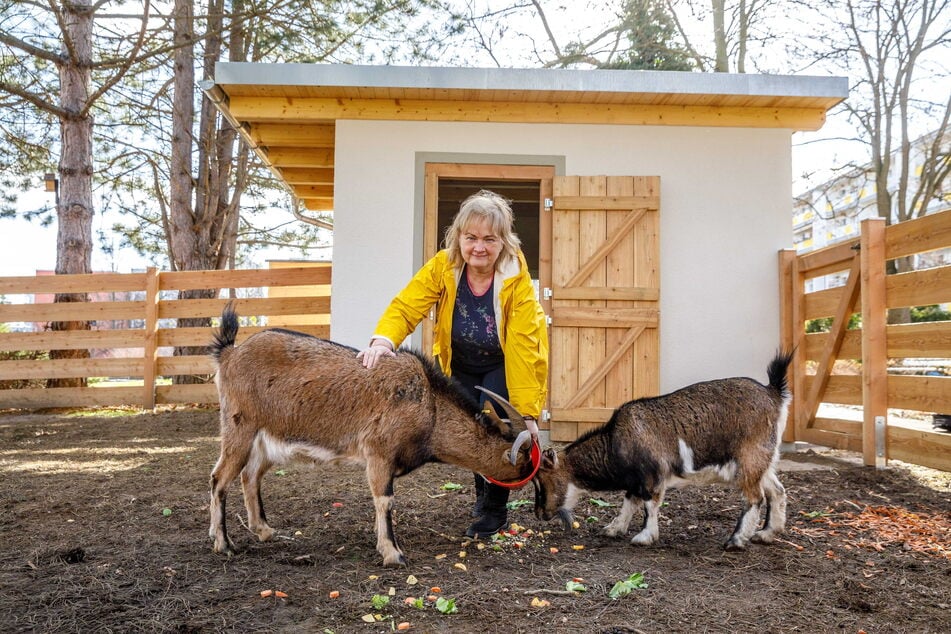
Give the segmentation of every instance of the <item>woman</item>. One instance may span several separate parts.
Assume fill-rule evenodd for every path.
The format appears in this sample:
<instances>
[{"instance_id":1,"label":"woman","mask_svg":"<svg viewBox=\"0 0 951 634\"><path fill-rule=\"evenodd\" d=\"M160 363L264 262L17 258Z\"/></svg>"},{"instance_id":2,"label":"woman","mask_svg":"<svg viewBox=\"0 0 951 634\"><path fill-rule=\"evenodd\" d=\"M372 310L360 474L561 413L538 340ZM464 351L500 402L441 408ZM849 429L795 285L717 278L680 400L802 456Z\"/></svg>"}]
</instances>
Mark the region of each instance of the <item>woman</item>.
<instances>
[{"instance_id":1,"label":"woman","mask_svg":"<svg viewBox=\"0 0 951 634\"><path fill-rule=\"evenodd\" d=\"M459 381L482 406L486 406L485 395L474 387L481 386L505 397L523 414L538 419L547 394L548 348L546 317L538 300L517 235L513 232L513 213L507 201L493 192L482 190L464 200L445 236L442 249L420 269L410 282L392 301L379 321L368 347L357 354L366 368L372 368L396 349L435 305L435 316L433 354L445 373ZM470 537L488 536L507 526L508 489L487 483L481 475L475 474L476 500L472 516L478 518L465 532Z\"/></svg>"}]
</instances>

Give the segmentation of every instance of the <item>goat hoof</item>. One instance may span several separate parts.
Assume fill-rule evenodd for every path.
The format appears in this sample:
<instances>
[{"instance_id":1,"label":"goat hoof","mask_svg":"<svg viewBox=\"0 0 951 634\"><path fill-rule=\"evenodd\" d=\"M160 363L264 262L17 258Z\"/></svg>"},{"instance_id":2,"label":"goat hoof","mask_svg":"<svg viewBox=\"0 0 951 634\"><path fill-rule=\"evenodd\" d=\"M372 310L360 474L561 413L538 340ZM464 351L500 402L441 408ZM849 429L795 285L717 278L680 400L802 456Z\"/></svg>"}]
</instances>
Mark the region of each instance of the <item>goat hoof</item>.
<instances>
[{"instance_id":1,"label":"goat hoof","mask_svg":"<svg viewBox=\"0 0 951 634\"><path fill-rule=\"evenodd\" d=\"M746 550L746 545L737 541L731 540L724 545L724 550L731 552L738 552Z\"/></svg>"},{"instance_id":2,"label":"goat hoof","mask_svg":"<svg viewBox=\"0 0 951 634\"><path fill-rule=\"evenodd\" d=\"M257 529L252 532L258 537L259 541L263 542L270 541L273 537L276 531L268 526L263 528Z\"/></svg>"},{"instance_id":3,"label":"goat hoof","mask_svg":"<svg viewBox=\"0 0 951 634\"><path fill-rule=\"evenodd\" d=\"M657 541L657 537L646 532L647 531L642 531L633 537L630 541L631 544L635 546L651 546Z\"/></svg>"},{"instance_id":4,"label":"goat hoof","mask_svg":"<svg viewBox=\"0 0 951 634\"><path fill-rule=\"evenodd\" d=\"M754 543L767 545L775 543L775 536L771 534L766 534L762 532L757 532L752 536L750 541Z\"/></svg>"},{"instance_id":5,"label":"goat hoof","mask_svg":"<svg viewBox=\"0 0 951 634\"><path fill-rule=\"evenodd\" d=\"M406 567L408 563L404 556L401 554L398 556L384 561L384 567L392 568L397 567Z\"/></svg>"}]
</instances>

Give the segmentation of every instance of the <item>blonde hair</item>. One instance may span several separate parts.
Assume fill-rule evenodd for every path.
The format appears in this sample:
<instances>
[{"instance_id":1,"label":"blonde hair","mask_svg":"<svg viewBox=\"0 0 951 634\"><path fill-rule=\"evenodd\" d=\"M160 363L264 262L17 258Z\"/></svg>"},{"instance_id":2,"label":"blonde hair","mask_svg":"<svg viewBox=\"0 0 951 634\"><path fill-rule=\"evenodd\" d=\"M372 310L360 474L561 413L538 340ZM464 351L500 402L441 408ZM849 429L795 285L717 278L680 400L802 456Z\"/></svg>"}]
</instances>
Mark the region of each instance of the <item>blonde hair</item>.
<instances>
[{"instance_id":1,"label":"blonde hair","mask_svg":"<svg viewBox=\"0 0 951 634\"><path fill-rule=\"evenodd\" d=\"M477 219L484 219L488 221L492 231L499 236L502 245L499 257L496 263L496 270L500 269L503 263L511 258L516 258L522 242L513 230L514 216L509 201L495 192L483 189L470 196L463 201L458 212L444 234L443 247L448 251L449 259L453 266L460 266L463 262L459 241L461 234Z\"/></svg>"}]
</instances>

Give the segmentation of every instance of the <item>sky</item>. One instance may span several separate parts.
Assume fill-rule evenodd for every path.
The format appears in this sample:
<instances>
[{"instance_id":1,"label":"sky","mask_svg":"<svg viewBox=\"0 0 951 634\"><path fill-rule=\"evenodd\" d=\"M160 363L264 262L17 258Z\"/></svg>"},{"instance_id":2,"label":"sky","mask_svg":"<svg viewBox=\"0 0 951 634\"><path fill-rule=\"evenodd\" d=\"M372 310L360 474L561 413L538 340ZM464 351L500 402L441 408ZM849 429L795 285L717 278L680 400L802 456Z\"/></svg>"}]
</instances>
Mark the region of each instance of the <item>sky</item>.
<instances>
[{"instance_id":1,"label":"sky","mask_svg":"<svg viewBox=\"0 0 951 634\"><path fill-rule=\"evenodd\" d=\"M0 219L0 275L7 276L34 275L36 270L55 269L56 257L56 223L46 228L20 218L14 219ZM24 210L40 208L46 203L53 205L53 195L38 189L19 195L19 209Z\"/></svg>"}]
</instances>

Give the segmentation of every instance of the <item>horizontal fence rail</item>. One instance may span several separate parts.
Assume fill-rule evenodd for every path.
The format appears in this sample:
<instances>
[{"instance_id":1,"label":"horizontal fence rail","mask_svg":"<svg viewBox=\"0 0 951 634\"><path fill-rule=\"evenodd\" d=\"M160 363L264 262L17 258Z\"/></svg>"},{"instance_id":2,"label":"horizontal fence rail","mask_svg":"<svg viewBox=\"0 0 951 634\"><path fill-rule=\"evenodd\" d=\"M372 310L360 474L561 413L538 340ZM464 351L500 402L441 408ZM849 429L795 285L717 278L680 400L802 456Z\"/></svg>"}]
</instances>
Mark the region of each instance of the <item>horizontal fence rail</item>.
<instances>
[{"instance_id":1,"label":"horizontal fence rail","mask_svg":"<svg viewBox=\"0 0 951 634\"><path fill-rule=\"evenodd\" d=\"M0 408L29 408L127 405L151 408L158 404L189 403L217 403L216 387L208 380L214 369L208 354L174 355L175 348L208 346L214 328L177 327L178 318L210 318L216 327L223 307L231 300L242 321L239 341L267 327L287 327L321 337L329 337L331 280L331 263L296 263L292 266L270 269L163 272L153 268L141 273L0 277L0 379ZM87 293L89 302L51 303L56 293ZM178 299L181 290L216 290L215 299ZM53 379L88 378L87 387L46 387ZM51 322L90 322L91 330L50 330ZM88 358L50 359L51 350L87 350ZM174 377L199 377L196 383L175 384Z\"/></svg>"},{"instance_id":2,"label":"horizontal fence rail","mask_svg":"<svg viewBox=\"0 0 951 634\"><path fill-rule=\"evenodd\" d=\"M880 218L862 221L860 238L801 255L787 249L779 253L783 344L795 350L792 373L794 400L783 440L805 442L862 452L864 464L882 466L889 458L951 471L951 434L927 429L925 424L908 424L896 413L909 411L923 422L930 415L951 414L951 321L888 324L888 314L898 309L951 303L951 271L946 254L951 245L951 211L947 211L887 227ZM822 405L834 412L837 406L860 406L861 420L844 419L840 416L818 416ZM903 258L916 264L907 272L886 274L888 263ZM809 321L832 318L827 332L806 332Z\"/></svg>"}]
</instances>

